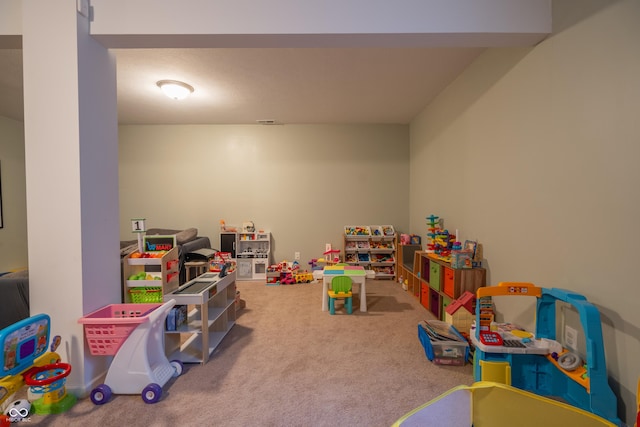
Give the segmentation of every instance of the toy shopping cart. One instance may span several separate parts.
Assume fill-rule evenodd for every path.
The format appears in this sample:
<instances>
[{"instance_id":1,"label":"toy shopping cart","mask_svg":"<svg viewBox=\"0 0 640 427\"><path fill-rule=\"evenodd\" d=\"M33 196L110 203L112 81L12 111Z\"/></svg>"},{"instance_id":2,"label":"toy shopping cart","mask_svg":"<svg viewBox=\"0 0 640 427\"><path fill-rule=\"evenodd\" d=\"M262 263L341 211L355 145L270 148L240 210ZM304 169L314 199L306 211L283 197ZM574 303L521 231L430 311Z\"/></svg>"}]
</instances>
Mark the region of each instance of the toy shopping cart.
<instances>
[{"instance_id":1,"label":"toy shopping cart","mask_svg":"<svg viewBox=\"0 0 640 427\"><path fill-rule=\"evenodd\" d=\"M110 304L78 320L84 327L85 337L92 355L114 355L104 383L93 389L90 395L92 402L97 405L108 402L112 394L141 394L144 403L156 403L162 395L162 387L173 377L179 376L183 370L182 362L176 360L169 362L165 355L164 346L164 327L166 316L176 303L173 299L163 304Z\"/></svg>"}]
</instances>

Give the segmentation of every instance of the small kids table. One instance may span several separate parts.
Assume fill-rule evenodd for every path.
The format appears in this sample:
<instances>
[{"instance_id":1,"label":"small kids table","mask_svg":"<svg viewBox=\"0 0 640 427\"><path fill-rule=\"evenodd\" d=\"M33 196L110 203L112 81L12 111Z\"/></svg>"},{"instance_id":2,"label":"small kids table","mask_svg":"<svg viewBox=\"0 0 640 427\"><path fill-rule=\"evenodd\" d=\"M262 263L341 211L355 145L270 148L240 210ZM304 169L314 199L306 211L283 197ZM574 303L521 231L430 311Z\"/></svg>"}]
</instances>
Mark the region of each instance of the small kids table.
<instances>
[{"instance_id":1,"label":"small kids table","mask_svg":"<svg viewBox=\"0 0 640 427\"><path fill-rule=\"evenodd\" d=\"M353 282L359 284L360 300L360 312L367 312L366 295L366 272L363 266L339 266L328 266L323 269L323 288L322 311L328 311L328 297L327 293L332 279L337 276L347 276L351 278Z\"/></svg>"}]
</instances>

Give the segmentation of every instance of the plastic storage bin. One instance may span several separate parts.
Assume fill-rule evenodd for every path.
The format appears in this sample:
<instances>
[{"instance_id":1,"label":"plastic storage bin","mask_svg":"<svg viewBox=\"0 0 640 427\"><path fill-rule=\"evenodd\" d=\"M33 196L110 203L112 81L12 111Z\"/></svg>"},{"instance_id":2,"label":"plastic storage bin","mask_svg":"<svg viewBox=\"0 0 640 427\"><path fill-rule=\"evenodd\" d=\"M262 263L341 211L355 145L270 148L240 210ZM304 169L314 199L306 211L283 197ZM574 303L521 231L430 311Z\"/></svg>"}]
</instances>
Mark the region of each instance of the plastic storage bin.
<instances>
[{"instance_id":1,"label":"plastic storage bin","mask_svg":"<svg viewBox=\"0 0 640 427\"><path fill-rule=\"evenodd\" d=\"M115 355L124 342L138 325L146 321L150 313L163 304L111 304L93 312L84 317L78 321L84 325L84 333L92 355Z\"/></svg>"},{"instance_id":2,"label":"plastic storage bin","mask_svg":"<svg viewBox=\"0 0 640 427\"><path fill-rule=\"evenodd\" d=\"M469 345L465 338L451 325L445 322L433 320L423 321L418 324L418 337L425 351L426 358L436 364L443 365L464 366L469 357Z\"/></svg>"},{"instance_id":3,"label":"plastic storage bin","mask_svg":"<svg viewBox=\"0 0 640 427\"><path fill-rule=\"evenodd\" d=\"M346 238L371 237L371 230L369 226L344 226L345 233Z\"/></svg>"},{"instance_id":4,"label":"plastic storage bin","mask_svg":"<svg viewBox=\"0 0 640 427\"><path fill-rule=\"evenodd\" d=\"M163 299L162 288L160 287L135 287L128 290L132 303L162 303Z\"/></svg>"},{"instance_id":5,"label":"plastic storage bin","mask_svg":"<svg viewBox=\"0 0 640 427\"><path fill-rule=\"evenodd\" d=\"M391 225L373 225L371 226L370 227L371 235L374 237L394 237L395 235L395 231L393 226Z\"/></svg>"}]
</instances>

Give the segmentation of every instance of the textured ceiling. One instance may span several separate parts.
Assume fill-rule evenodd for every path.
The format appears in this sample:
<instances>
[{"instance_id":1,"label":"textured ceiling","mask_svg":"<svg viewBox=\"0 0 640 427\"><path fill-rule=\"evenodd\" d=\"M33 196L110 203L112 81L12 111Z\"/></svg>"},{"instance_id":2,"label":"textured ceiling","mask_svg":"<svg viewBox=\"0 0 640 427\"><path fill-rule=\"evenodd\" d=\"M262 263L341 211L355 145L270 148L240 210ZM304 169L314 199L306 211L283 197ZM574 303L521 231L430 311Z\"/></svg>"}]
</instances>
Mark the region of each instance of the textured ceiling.
<instances>
[{"instance_id":1,"label":"textured ceiling","mask_svg":"<svg viewBox=\"0 0 640 427\"><path fill-rule=\"evenodd\" d=\"M217 49L114 49L117 58L118 114L120 124L253 124L258 120L267 119L282 123L408 123L482 52L482 48L221 48ZM0 48L0 116L23 120L21 50ZM192 85L196 90L187 100L177 101L164 97L155 83L162 79L182 80Z\"/></svg>"}]
</instances>

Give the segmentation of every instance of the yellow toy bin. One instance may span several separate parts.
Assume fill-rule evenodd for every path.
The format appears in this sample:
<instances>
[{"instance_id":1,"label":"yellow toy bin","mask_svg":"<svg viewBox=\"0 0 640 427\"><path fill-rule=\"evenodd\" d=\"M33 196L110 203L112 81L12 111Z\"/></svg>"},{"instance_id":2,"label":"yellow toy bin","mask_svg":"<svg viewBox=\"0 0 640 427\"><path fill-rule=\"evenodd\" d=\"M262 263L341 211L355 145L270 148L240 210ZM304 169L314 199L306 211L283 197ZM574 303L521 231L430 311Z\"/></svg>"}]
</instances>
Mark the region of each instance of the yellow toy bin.
<instances>
[{"instance_id":1,"label":"yellow toy bin","mask_svg":"<svg viewBox=\"0 0 640 427\"><path fill-rule=\"evenodd\" d=\"M458 386L403 416L392 425L396 427L444 427L468 427L472 425L476 427L537 427L544 426L617 427L616 425L594 414L570 405L541 396L503 384L485 381L479 381L470 386Z\"/></svg>"}]
</instances>

